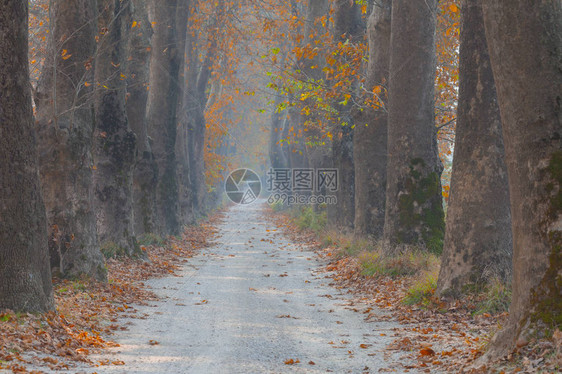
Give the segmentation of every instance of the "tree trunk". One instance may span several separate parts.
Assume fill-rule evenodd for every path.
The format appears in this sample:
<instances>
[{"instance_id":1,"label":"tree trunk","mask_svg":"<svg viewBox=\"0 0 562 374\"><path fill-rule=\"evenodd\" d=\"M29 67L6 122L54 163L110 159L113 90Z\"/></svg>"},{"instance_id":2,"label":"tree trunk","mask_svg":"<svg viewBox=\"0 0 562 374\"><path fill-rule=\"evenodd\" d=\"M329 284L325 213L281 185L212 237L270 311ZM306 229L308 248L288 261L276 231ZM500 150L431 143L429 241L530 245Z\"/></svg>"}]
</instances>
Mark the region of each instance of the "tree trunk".
<instances>
[{"instance_id":1,"label":"tree trunk","mask_svg":"<svg viewBox=\"0 0 562 374\"><path fill-rule=\"evenodd\" d=\"M399 244L424 246L430 250L438 252L442 249L444 230L444 219L440 176L443 168L438 157L434 119L435 33L436 0L393 0L392 12L388 120L388 154L386 204L384 238L388 252L394 252Z\"/></svg>"},{"instance_id":2,"label":"tree trunk","mask_svg":"<svg viewBox=\"0 0 562 374\"><path fill-rule=\"evenodd\" d=\"M186 62L189 56L190 46L187 46L187 41L191 39L191 31L187 31L188 22L192 1L181 3L178 7L177 26L179 43L178 48L184 52L184 62L179 79L180 85L180 93L178 97L178 107L179 107L176 145L177 165L178 192L179 212L179 216L181 224L191 224L195 222L193 211L193 200L190 177L188 143L188 123L189 125L188 111L186 107L186 101L188 78L188 70Z\"/></svg>"},{"instance_id":3,"label":"tree trunk","mask_svg":"<svg viewBox=\"0 0 562 374\"><path fill-rule=\"evenodd\" d=\"M302 123L298 127L304 131L304 137L306 141L306 149L307 167L317 170L331 167L332 155L332 150L331 143L326 136L325 131L319 123L322 117L315 110L311 110L309 114L305 116L301 114L301 119ZM314 50L316 44L328 30L328 25L322 23L322 17L327 17L330 9L330 1L324 0L310 0L308 4L306 22L304 30L304 38L306 42L306 47L310 50ZM324 81L325 77L325 73L323 69L326 65L326 50L324 47L321 52L311 58L303 57L299 62L299 69L304 75L304 80L311 83L312 86L317 86L319 81ZM301 103L311 108L315 108L317 96L313 95L306 99ZM313 191L314 194L325 196L326 189L321 186L320 191ZM321 211L323 204L314 204L315 210Z\"/></svg>"},{"instance_id":4,"label":"tree trunk","mask_svg":"<svg viewBox=\"0 0 562 374\"><path fill-rule=\"evenodd\" d=\"M72 277L87 274L98 279L106 279L105 263L98 244L94 205L92 172L94 167L92 159L93 115L93 62L96 49L96 24L92 21L96 16L96 3L89 0L77 0L72 2L57 0L51 3L51 29L48 50L49 55L36 94L40 169L43 195L46 207L49 227L49 247L52 265L58 268L63 275Z\"/></svg>"},{"instance_id":5,"label":"tree trunk","mask_svg":"<svg viewBox=\"0 0 562 374\"><path fill-rule=\"evenodd\" d=\"M273 111L271 115L271 127L270 131L269 154L271 167L275 169L288 168L288 161L286 158L281 141L283 132L283 127L284 121L287 115L286 111L279 112L275 109L280 105L283 100L282 96L277 94L275 97L275 103Z\"/></svg>"},{"instance_id":6,"label":"tree trunk","mask_svg":"<svg viewBox=\"0 0 562 374\"><path fill-rule=\"evenodd\" d=\"M438 283L438 294L459 297L465 286L472 284L485 284L494 278L508 283L511 279L512 237L507 172L504 159L504 151L501 122L492 70L485 37L482 10L478 0L465 0L462 5L460 44L460 75L456 133L452 176L443 254Z\"/></svg>"},{"instance_id":7,"label":"tree trunk","mask_svg":"<svg viewBox=\"0 0 562 374\"><path fill-rule=\"evenodd\" d=\"M356 124L353 145L355 169L355 212L354 231L357 237L367 236L377 239L382 239L385 215L386 172L387 158L387 133L386 90L381 88L378 95L381 107L376 109L368 106L355 120ZM370 95L374 87L387 87L389 71L391 21L392 0L382 0L375 3L371 14L368 20L367 31L369 42L369 62L367 70L367 80L365 85Z\"/></svg>"},{"instance_id":8,"label":"tree trunk","mask_svg":"<svg viewBox=\"0 0 562 374\"><path fill-rule=\"evenodd\" d=\"M133 219L133 205L132 180L136 149L136 138L129 126L125 108L127 48L129 31L131 27L131 8L129 3L123 3L119 0L98 0L98 29L101 36L98 46L95 69L95 80L98 85L95 97L95 114L96 128L94 134L94 157L96 167L94 171L94 191L98 234L102 251L107 255L125 254L132 255L140 251L134 234Z\"/></svg>"},{"instance_id":9,"label":"tree trunk","mask_svg":"<svg viewBox=\"0 0 562 374\"><path fill-rule=\"evenodd\" d=\"M186 46L186 54L190 60L187 72L188 81L186 90L185 101L186 114L188 118L188 138L189 169L192 191L193 211L194 215L201 215L205 213L206 207L207 188L205 174L205 157L206 127L205 110L209 97L206 91L210 80L212 71L217 55L219 30L225 10L223 1L219 0L216 5L213 23L208 33L211 38L207 43L205 58L199 64L198 53L198 39L195 30L191 30Z\"/></svg>"},{"instance_id":10,"label":"tree trunk","mask_svg":"<svg viewBox=\"0 0 562 374\"><path fill-rule=\"evenodd\" d=\"M156 194L156 213L155 228L158 233L166 235L179 233L180 227L178 212L179 208L178 199L178 185L176 171L176 162L175 145L176 141L177 107L179 91L179 72L183 54L178 48L178 36L176 30L176 15L179 4L184 0L167 0L163 1L151 0L153 18L154 34L152 38L152 50L150 65L150 86L147 112L148 132L153 141L152 148L158 169L158 182Z\"/></svg>"},{"instance_id":11,"label":"tree trunk","mask_svg":"<svg viewBox=\"0 0 562 374\"><path fill-rule=\"evenodd\" d=\"M512 300L508 323L492 342L487 358L502 355L514 348L519 335L527 340L536 326L540 331L542 325L554 330L562 325L562 159L562 90L562 5L559 1L500 0L482 2L486 34L496 86L502 121L511 205L513 237L513 267Z\"/></svg>"},{"instance_id":12,"label":"tree trunk","mask_svg":"<svg viewBox=\"0 0 562 374\"><path fill-rule=\"evenodd\" d=\"M183 109L182 114L185 118L186 123L185 132L187 158L188 164L184 168L188 174L183 176L185 185L189 186L192 211L195 216L199 216L203 213L204 195L204 160L205 122L203 110L201 107L200 97L197 89L198 83L199 62L198 33L191 29L187 34L186 47L186 56L187 60L186 73L186 86L183 99ZM197 4L190 4L190 14L197 11Z\"/></svg>"},{"instance_id":13,"label":"tree trunk","mask_svg":"<svg viewBox=\"0 0 562 374\"><path fill-rule=\"evenodd\" d=\"M137 148L136 163L133 176L133 195L134 231L137 236L155 231L154 222L156 191L158 176L158 170L149 140L147 129L146 109L148 97L149 81L149 69L152 29L148 16L146 0L133 0L133 21L137 22L136 27L132 29L128 47L129 60L127 64L127 92L126 111L130 126L137 138Z\"/></svg>"},{"instance_id":14,"label":"tree trunk","mask_svg":"<svg viewBox=\"0 0 562 374\"><path fill-rule=\"evenodd\" d=\"M339 113L333 134L332 149L333 167L338 170L339 187L336 193L337 203L328 207L328 218L331 225L347 229L353 229L355 213L355 204L354 200L355 186L353 151L353 129L354 125L351 113L351 105L334 104ZM357 42L366 29L361 17L359 6L355 2L339 1L335 3L334 28L334 38L336 42Z\"/></svg>"},{"instance_id":15,"label":"tree trunk","mask_svg":"<svg viewBox=\"0 0 562 374\"><path fill-rule=\"evenodd\" d=\"M3 161L0 165L0 310L6 308L17 311L43 312L54 308L48 250L47 219L41 193L38 168L36 135L34 130L29 79L28 46L28 0L0 0L0 93L0 157Z\"/></svg>"}]
</instances>

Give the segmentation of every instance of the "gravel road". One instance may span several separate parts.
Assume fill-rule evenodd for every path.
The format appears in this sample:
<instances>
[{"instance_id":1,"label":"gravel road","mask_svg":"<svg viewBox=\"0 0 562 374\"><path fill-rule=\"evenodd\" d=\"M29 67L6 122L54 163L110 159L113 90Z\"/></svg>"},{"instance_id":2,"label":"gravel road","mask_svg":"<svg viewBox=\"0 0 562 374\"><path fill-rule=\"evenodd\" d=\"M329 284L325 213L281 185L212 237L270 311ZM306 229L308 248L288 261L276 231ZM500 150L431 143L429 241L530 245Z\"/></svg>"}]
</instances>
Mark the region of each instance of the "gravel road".
<instances>
[{"instance_id":1,"label":"gravel road","mask_svg":"<svg viewBox=\"0 0 562 374\"><path fill-rule=\"evenodd\" d=\"M392 357L385 349L397 324L390 322L365 323L363 314L349 306L349 296L328 285L329 279L320 270L322 265L313 252L292 242L270 222L263 218L263 202L251 205L233 206L226 214L214 244L190 260L178 277L173 276L146 282L163 299L148 306L138 307L139 315L148 314L146 319L123 320L129 323L128 330L119 332L111 339L121 344L106 356L93 358L125 361L125 366L99 366L95 371L100 373L377 373L381 369L394 368L393 372L403 372L402 366L397 365L398 356ZM290 359L301 362L291 365L284 363Z\"/></svg>"}]
</instances>

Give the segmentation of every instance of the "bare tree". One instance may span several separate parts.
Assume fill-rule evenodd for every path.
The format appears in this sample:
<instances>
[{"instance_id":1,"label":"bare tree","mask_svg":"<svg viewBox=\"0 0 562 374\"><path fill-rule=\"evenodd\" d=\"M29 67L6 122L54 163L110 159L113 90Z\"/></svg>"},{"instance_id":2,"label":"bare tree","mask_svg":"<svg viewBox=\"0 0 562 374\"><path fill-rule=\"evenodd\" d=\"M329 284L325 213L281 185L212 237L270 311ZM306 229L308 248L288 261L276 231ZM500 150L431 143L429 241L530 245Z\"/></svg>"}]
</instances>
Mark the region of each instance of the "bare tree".
<instances>
[{"instance_id":1,"label":"bare tree","mask_svg":"<svg viewBox=\"0 0 562 374\"><path fill-rule=\"evenodd\" d=\"M29 82L28 43L28 0L1 0L0 5L0 92L0 157L3 161L0 166L0 309L7 308L18 311L43 312L54 308L48 252L47 220L41 193L38 168L36 135L34 130L31 97L31 86Z\"/></svg>"},{"instance_id":2,"label":"bare tree","mask_svg":"<svg viewBox=\"0 0 562 374\"><path fill-rule=\"evenodd\" d=\"M510 283L512 248L511 221L507 174L505 162L501 122L492 70L485 37L482 10L478 0L464 0L462 6L461 30L460 37L459 94L453 167L444 246L437 291L442 295L459 296L468 284L482 285L494 278Z\"/></svg>"},{"instance_id":3,"label":"bare tree","mask_svg":"<svg viewBox=\"0 0 562 374\"><path fill-rule=\"evenodd\" d=\"M130 128L125 107L127 62L127 48L129 31L131 27L131 7L129 1L111 0L99 0L98 30L101 35L98 44L95 67L95 81L99 88L95 94L95 118L96 126L94 134L94 156L96 167L94 171L94 191L98 234L102 251L109 255L120 254L132 255L139 250L134 233L133 218L133 198L132 187L136 148L136 136Z\"/></svg>"},{"instance_id":4,"label":"bare tree","mask_svg":"<svg viewBox=\"0 0 562 374\"><path fill-rule=\"evenodd\" d=\"M132 17L134 26L129 37L127 67L127 96L126 107L127 115L131 129L135 133L137 141L137 149L136 162L133 177L133 196L134 228L136 236L155 231L154 222L156 191L158 176L158 170L148 135L146 111L149 89L149 69L151 45L152 29L148 16L147 0L132 0L133 13Z\"/></svg>"},{"instance_id":5,"label":"bare tree","mask_svg":"<svg viewBox=\"0 0 562 374\"><path fill-rule=\"evenodd\" d=\"M378 93L378 108L368 107L355 119L356 123L353 146L355 169L355 212L354 231L357 236L370 236L377 239L382 239L385 215L386 172L387 162L387 120L385 88L388 84L390 52L391 17L392 0L375 1L372 12L368 20L367 31L369 42L369 63L367 69L367 79L365 85L369 95L373 95L373 89Z\"/></svg>"},{"instance_id":6,"label":"bare tree","mask_svg":"<svg viewBox=\"0 0 562 374\"><path fill-rule=\"evenodd\" d=\"M353 149L353 133L354 123L352 115L352 106L336 103L334 106L338 112L337 120L333 134L332 145L332 159L333 167L338 169L339 188L336 193L337 204L328 205L328 219L333 226L349 229L353 228L355 213L355 204L354 200L355 188ZM335 5L333 37L335 41L344 43L357 41L363 36L366 26L361 17L360 8L355 2L337 1ZM352 86L357 87L358 82L356 79Z\"/></svg>"},{"instance_id":7,"label":"bare tree","mask_svg":"<svg viewBox=\"0 0 562 374\"><path fill-rule=\"evenodd\" d=\"M50 6L51 37L48 43L48 57L36 91L37 123L39 138L39 154L42 189L46 207L49 227L49 246L52 265L58 267L61 273L68 276L87 274L99 279L106 279L105 263L98 244L95 212L93 202L93 167L92 151L94 123L93 110L94 64L96 48L96 3L89 0L64 1L54 0Z\"/></svg>"},{"instance_id":8,"label":"bare tree","mask_svg":"<svg viewBox=\"0 0 562 374\"><path fill-rule=\"evenodd\" d=\"M389 243L388 250L393 251L398 244L421 245L435 251L441 251L444 232L444 217L442 203L440 176L443 168L438 157L434 116L435 38L436 0L393 0L390 51L390 67L388 117L388 151L386 205L384 233L385 242Z\"/></svg>"},{"instance_id":9,"label":"bare tree","mask_svg":"<svg viewBox=\"0 0 562 374\"><path fill-rule=\"evenodd\" d=\"M178 8L184 0L167 0L163 1L151 0L150 7L154 32L152 39L150 70L150 87L147 108L148 133L152 140L152 149L158 169L158 178L156 196L155 230L161 234L178 234L180 229L178 195L178 184L176 170L176 158L175 147L176 141L177 107L180 88L178 83L180 68L184 54L178 45L178 35L176 25Z\"/></svg>"},{"instance_id":10,"label":"bare tree","mask_svg":"<svg viewBox=\"0 0 562 374\"><path fill-rule=\"evenodd\" d=\"M547 327L553 330L562 327L562 138L562 6L560 1L502 0L482 1L486 34L502 120L506 162L508 171L513 233L513 270L512 299L508 322L503 329L493 340L487 357L495 357L507 353L514 348L517 340L528 341L535 328Z\"/></svg>"}]
</instances>

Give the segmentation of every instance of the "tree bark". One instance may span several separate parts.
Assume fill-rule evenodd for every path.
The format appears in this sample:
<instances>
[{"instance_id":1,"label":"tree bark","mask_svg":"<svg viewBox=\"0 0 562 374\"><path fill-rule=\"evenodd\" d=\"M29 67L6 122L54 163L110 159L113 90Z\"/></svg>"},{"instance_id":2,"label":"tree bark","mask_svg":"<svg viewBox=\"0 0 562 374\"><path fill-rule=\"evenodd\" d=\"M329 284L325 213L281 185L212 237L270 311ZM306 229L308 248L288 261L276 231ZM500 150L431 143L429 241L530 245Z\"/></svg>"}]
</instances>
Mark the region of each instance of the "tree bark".
<instances>
[{"instance_id":1,"label":"tree bark","mask_svg":"<svg viewBox=\"0 0 562 374\"><path fill-rule=\"evenodd\" d=\"M148 133L152 140L152 148L158 169L158 181L156 195L156 213L155 228L158 233L166 235L171 234L178 234L180 229L178 194L178 185L176 171L176 159L175 148L176 138L177 108L179 89L178 79L183 52L178 49L178 37L176 29L176 15L179 4L184 0L167 0L163 1L151 0L151 11L153 15L154 34L152 38L152 51L150 65L150 86L147 111Z\"/></svg>"},{"instance_id":2,"label":"tree bark","mask_svg":"<svg viewBox=\"0 0 562 374\"><path fill-rule=\"evenodd\" d=\"M387 251L392 252L398 249L399 244L424 246L430 250L438 252L442 249L444 230L444 219L440 176L443 168L438 157L434 119L435 33L436 0L393 0L392 13L388 119L388 153L386 203L384 234Z\"/></svg>"},{"instance_id":3,"label":"tree bark","mask_svg":"<svg viewBox=\"0 0 562 374\"><path fill-rule=\"evenodd\" d=\"M318 122L322 117L312 109L309 115L305 116L301 114L301 123L298 128L303 130L306 143L306 155L308 167L317 171L320 169L330 168L332 159L332 150L331 143L326 136L325 131ZM316 44L328 30L328 25L322 23L322 17L329 17L330 2L326 0L310 0L308 3L306 23L304 30L304 38L308 49L314 50ZM311 58L303 57L299 63L299 69L304 75L304 80L310 82L312 86L317 86L319 81L324 81L325 77L325 73L323 69L326 65L326 50L324 50ZM313 97L308 98L302 102L310 108L314 108L316 98L313 94ZM325 188L321 188L320 191L314 191L314 194L326 195ZM322 208L323 204L314 204L314 208L319 212Z\"/></svg>"},{"instance_id":4,"label":"tree bark","mask_svg":"<svg viewBox=\"0 0 562 374\"><path fill-rule=\"evenodd\" d=\"M511 205L513 237L513 270L512 299L508 323L492 342L487 358L500 356L514 348L518 337L529 338L534 328L547 327L554 330L562 325L562 159L562 90L562 5L560 1L498 0L482 2L486 34L496 86L502 121Z\"/></svg>"},{"instance_id":5,"label":"tree bark","mask_svg":"<svg viewBox=\"0 0 562 374\"><path fill-rule=\"evenodd\" d=\"M95 118L96 126L94 134L94 157L96 167L94 171L94 191L98 234L102 251L107 255L125 254L130 256L140 251L136 241L133 224L133 201L132 186L136 147L136 136L130 128L125 108L127 49L128 37L131 26L131 8L129 3L123 3L119 0L98 0L98 29L101 36L98 46L95 68L95 80L98 86L95 97Z\"/></svg>"},{"instance_id":6,"label":"tree bark","mask_svg":"<svg viewBox=\"0 0 562 374\"><path fill-rule=\"evenodd\" d=\"M127 82L127 90L126 111L130 126L137 138L137 146L136 163L133 176L133 196L134 230L136 235L155 232L154 222L156 193L158 170L149 140L148 134L146 112L149 84L149 69L152 29L148 16L146 0L132 0L133 14L133 21L137 22L136 27L132 29L128 47Z\"/></svg>"},{"instance_id":7,"label":"tree bark","mask_svg":"<svg viewBox=\"0 0 562 374\"><path fill-rule=\"evenodd\" d=\"M106 279L104 260L98 242L93 197L92 159L93 115L93 64L96 48L96 25L93 21L96 16L96 3L89 0L77 0L72 2L57 0L51 4L51 28L48 50L49 55L36 94L40 170L43 195L46 207L49 227L49 247L52 265L58 268L63 275L71 277L87 274L98 279Z\"/></svg>"},{"instance_id":8,"label":"tree bark","mask_svg":"<svg viewBox=\"0 0 562 374\"><path fill-rule=\"evenodd\" d=\"M355 211L354 232L357 237L371 237L375 239L382 239L385 215L385 207L387 152L387 134L386 89L388 85L390 50L391 18L392 0L382 0L375 3L371 14L368 20L367 31L369 42L369 62L367 70L367 78L365 86L370 95L374 87L383 87L378 95L381 107L376 109L371 107L367 108L355 119L356 123L353 146L355 169Z\"/></svg>"},{"instance_id":9,"label":"tree bark","mask_svg":"<svg viewBox=\"0 0 562 374\"><path fill-rule=\"evenodd\" d=\"M207 41L206 56L200 64L198 57L199 50L198 46L199 42L195 30L190 30L186 43L186 55L190 61L187 72L187 85L184 102L185 112L188 121L187 132L187 147L189 158L189 177L191 184L191 190L193 206L193 213L197 216L205 214L206 208L207 188L205 174L205 145L206 127L205 110L209 97L206 91L210 80L213 66L217 57L217 40L222 19L225 10L223 1L219 0L216 6L213 23L209 28L208 34L211 39ZM196 7L193 3L190 7Z\"/></svg>"},{"instance_id":10,"label":"tree bark","mask_svg":"<svg viewBox=\"0 0 562 374\"><path fill-rule=\"evenodd\" d=\"M334 123L335 129L333 133L332 150L333 167L338 170L339 188L336 193L337 203L328 207L328 219L331 225L345 229L353 229L355 213L355 204L354 200L355 186L353 151L353 130L354 124L351 112L351 105L334 104L338 114L338 123ZM355 2L337 1L335 5L334 24L334 38L336 42L356 42L362 37L365 30L365 25L361 18L359 6Z\"/></svg>"},{"instance_id":11,"label":"tree bark","mask_svg":"<svg viewBox=\"0 0 562 374\"><path fill-rule=\"evenodd\" d=\"M191 47L187 45L188 40L191 40L191 29L188 33L188 22L191 6L195 6L192 1L186 1L178 6L177 26L179 43L178 48L184 52L184 62L179 79L180 85L180 90L178 106L179 106L176 146L177 164L178 193L179 211L180 222L183 224L190 224L194 223L192 186L190 178L188 140L188 128L189 120L188 111L186 107L186 96L188 92L188 73L189 73L187 61Z\"/></svg>"},{"instance_id":12,"label":"tree bark","mask_svg":"<svg viewBox=\"0 0 562 374\"><path fill-rule=\"evenodd\" d=\"M507 172L505 163L501 122L492 70L485 36L482 10L478 0L464 0L462 7L460 42L459 87L456 134L451 185L443 253L438 283L438 294L459 297L467 285L485 285L495 278L508 283L511 279L512 237Z\"/></svg>"},{"instance_id":13,"label":"tree bark","mask_svg":"<svg viewBox=\"0 0 562 374\"><path fill-rule=\"evenodd\" d=\"M0 5L0 93L0 157L3 161L0 165L0 310L6 308L17 311L34 312L43 312L54 308L48 250L47 219L41 193L38 167L36 134L34 130L31 100L31 87L29 81L28 44L28 0L1 0Z\"/></svg>"},{"instance_id":14,"label":"tree bark","mask_svg":"<svg viewBox=\"0 0 562 374\"><path fill-rule=\"evenodd\" d=\"M288 168L288 161L286 158L281 141L283 132L283 125L287 115L285 111L279 112L275 109L282 103L283 97L278 94L275 97L275 103L274 108L271 114L271 126L270 130L269 153L271 167L275 169Z\"/></svg>"}]
</instances>

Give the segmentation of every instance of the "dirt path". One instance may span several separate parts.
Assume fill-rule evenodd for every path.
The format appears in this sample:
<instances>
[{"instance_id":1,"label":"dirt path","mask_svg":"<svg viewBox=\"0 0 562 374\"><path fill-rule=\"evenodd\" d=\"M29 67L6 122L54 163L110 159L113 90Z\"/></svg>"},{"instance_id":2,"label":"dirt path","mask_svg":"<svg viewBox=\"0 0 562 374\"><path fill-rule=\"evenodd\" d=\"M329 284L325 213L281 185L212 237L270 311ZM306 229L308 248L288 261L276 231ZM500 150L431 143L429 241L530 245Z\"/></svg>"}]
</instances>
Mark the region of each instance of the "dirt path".
<instances>
[{"instance_id":1,"label":"dirt path","mask_svg":"<svg viewBox=\"0 0 562 374\"><path fill-rule=\"evenodd\" d=\"M127 320L129 329L111 338L121 345L100 359L121 360L125 362L124 366L102 366L93 371L100 373L282 373L288 372L317 373L377 373L381 369L394 368L393 372L403 372L402 366L392 362L399 358L389 356L385 348L392 337L396 324L389 322L365 323L363 314L346 305L349 301L342 292L329 286L325 273L318 273L321 266L314 253L305 248L299 248L262 217L262 204L247 206L235 206L228 211L224 220L218 227L219 233L215 244L191 260L178 277L168 277L147 282L163 300L146 307L139 307L139 315L145 315L146 319ZM292 365L284 364L290 359L301 362Z\"/></svg>"}]
</instances>

